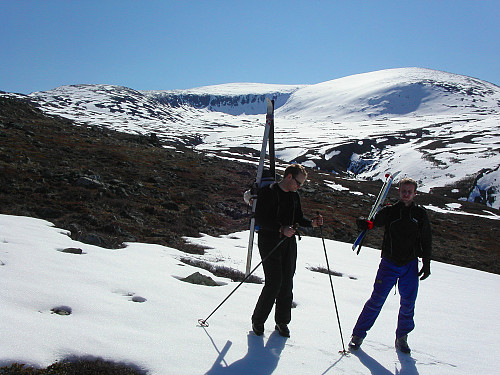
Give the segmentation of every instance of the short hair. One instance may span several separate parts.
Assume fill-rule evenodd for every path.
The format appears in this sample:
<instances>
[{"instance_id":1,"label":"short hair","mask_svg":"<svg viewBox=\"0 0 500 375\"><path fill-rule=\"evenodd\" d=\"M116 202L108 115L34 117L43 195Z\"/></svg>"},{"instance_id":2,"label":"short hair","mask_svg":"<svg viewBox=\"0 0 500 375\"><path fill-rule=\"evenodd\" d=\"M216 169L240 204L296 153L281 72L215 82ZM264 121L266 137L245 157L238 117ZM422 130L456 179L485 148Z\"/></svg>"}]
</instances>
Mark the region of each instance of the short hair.
<instances>
[{"instance_id":1,"label":"short hair","mask_svg":"<svg viewBox=\"0 0 500 375\"><path fill-rule=\"evenodd\" d=\"M308 175L306 170L302 165L298 164L291 164L285 169L284 173L284 177L285 177L290 174L295 178L296 177L300 174L302 174L307 178Z\"/></svg>"},{"instance_id":2,"label":"short hair","mask_svg":"<svg viewBox=\"0 0 500 375\"><path fill-rule=\"evenodd\" d=\"M417 182L413 179L408 177L404 177L406 178L401 179L399 183L399 187L400 187L405 184L410 184L414 186L416 192L418 187Z\"/></svg>"}]
</instances>

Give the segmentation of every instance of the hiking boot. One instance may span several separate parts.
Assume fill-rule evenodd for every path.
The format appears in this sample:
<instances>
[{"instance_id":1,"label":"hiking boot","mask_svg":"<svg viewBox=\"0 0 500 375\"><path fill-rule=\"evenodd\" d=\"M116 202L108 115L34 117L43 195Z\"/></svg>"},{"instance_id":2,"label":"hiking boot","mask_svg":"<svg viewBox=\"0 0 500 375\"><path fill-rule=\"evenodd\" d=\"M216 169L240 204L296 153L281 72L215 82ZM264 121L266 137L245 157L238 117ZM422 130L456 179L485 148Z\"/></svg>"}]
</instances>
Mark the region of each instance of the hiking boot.
<instances>
[{"instance_id":1,"label":"hiking boot","mask_svg":"<svg viewBox=\"0 0 500 375\"><path fill-rule=\"evenodd\" d=\"M290 337L290 331L286 323L276 323L275 329L276 329L281 336L286 337Z\"/></svg>"},{"instance_id":2,"label":"hiking boot","mask_svg":"<svg viewBox=\"0 0 500 375\"><path fill-rule=\"evenodd\" d=\"M264 324L260 323L252 323L252 329L256 336L262 336L264 332Z\"/></svg>"},{"instance_id":3,"label":"hiking boot","mask_svg":"<svg viewBox=\"0 0 500 375\"><path fill-rule=\"evenodd\" d=\"M348 345L351 350L358 350L360 347L364 339L364 338L357 336L353 335Z\"/></svg>"},{"instance_id":4,"label":"hiking boot","mask_svg":"<svg viewBox=\"0 0 500 375\"><path fill-rule=\"evenodd\" d=\"M405 335L401 337L396 339L395 341L395 345L396 349L404 353L409 354L411 351L410 347L408 346L407 339L407 335Z\"/></svg>"}]
</instances>

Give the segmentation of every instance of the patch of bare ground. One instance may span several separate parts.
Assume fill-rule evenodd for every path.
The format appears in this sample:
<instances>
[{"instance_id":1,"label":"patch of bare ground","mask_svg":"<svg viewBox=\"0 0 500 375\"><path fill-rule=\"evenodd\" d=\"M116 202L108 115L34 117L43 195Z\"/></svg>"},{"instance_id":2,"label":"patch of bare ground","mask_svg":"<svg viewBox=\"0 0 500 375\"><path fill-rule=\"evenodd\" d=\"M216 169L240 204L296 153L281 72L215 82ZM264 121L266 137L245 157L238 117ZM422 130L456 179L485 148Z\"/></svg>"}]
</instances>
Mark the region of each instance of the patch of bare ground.
<instances>
[{"instance_id":1,"label":"patch of bare ground","mask_svg":"<svg viewBox=\"0 0 500 375\"><path fill-rule=\"evenodd\" d=\"M0 213L41 218L52 222L58 227L69 230L73 239L110 248L120 248L124 242L136 241L166 245L188 252L202 253L203 249L185 243L182 236L196 236L200 233L219 235L247 229L249 224L249 211L242 198L244 192L252 183L257 168L251 164L225 160L191 150L180 145L162 143L154 136L131 135L110 130L104 127L79 126L64 118L47 116L27 101L0 96ZM304 212L310 216L320 211L325 218L324 235L328 238L352 243L358 234L354 218L367 214L382 182L355 181L311 170L309 182L301 191ZM498 237L500 221L474 216L428 211L433 228L434 250L433 259L448 263L500 274ZM416 200L421 204L444 208L447 203L460 203L466 212L481 215L487 210L500 215L499 211L480 204L458 201L438 190L433 194L419 194ZM382 230L376 229L368 235L364 245L379 248L382 240ZM327 179L347 187L350 191L334 191L322 182ZM396 201L397 193L394 187L389 196L389 201ZM351 193L357 191L365 194L359 195ZM310 235L319 236L313 230Z\"/></svg>"}]
</instances>

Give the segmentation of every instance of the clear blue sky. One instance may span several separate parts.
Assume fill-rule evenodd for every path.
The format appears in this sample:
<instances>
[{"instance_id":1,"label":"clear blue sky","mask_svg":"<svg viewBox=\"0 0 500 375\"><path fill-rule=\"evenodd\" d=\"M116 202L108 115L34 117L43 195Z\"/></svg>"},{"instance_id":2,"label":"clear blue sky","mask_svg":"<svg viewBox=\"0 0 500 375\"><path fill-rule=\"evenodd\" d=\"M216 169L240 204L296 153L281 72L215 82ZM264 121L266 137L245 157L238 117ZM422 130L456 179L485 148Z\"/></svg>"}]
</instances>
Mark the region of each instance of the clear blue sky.
<instances>
[{"instance_id":1,"label":"clear blue sky","mask_svg":"<svg viewBox=\"0 0 500 375\"><path fill-rule=\"evenodd\" d=\"M281 1L241 0L159 1L137 0L0 0L0 90L27 94L69 84L96 83L120 85L139 90L170 90L233 82L251 82L289 84L313 84L354 74L399 67L423 67L476 77L500 85L500 0L421 0L375 1L335 0Z\"/></svg>"}]
</instances>

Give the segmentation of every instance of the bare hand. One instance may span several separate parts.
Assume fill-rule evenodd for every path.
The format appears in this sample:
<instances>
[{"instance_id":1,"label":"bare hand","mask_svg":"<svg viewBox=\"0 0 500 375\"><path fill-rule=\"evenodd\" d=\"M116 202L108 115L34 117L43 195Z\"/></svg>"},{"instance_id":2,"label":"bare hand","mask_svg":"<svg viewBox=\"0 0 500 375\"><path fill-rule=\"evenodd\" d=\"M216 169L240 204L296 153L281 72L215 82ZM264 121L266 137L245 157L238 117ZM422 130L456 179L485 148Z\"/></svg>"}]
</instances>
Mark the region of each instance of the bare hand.
<instances>
[{"instance_id":1,"label":"bare hand","mask_svg":"<svg viewBox=\"0 0 500 375\"><path fill-rule=\"evenodd\" d=\"M323 222L324 223L322 215L318 214L312 221L312 226L314 227L323 226Z\"/></svg>"},{"instance_id":2,"label":"bare hand","mask_svg":"<svg viewBox=\"0 0 500 375\"><path fill-rule=\"evenodd\" d=\"M294 236L296 232L294 228L290 226L286 226L281 228L281 232L284 236L289 237L290 237Z\"/></svg>"}]
</instances>

